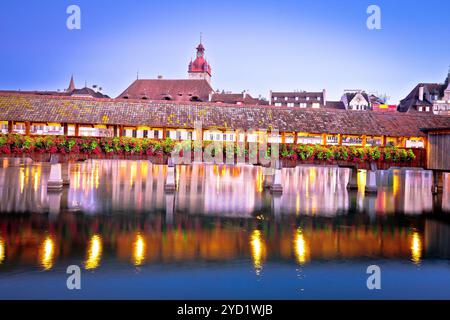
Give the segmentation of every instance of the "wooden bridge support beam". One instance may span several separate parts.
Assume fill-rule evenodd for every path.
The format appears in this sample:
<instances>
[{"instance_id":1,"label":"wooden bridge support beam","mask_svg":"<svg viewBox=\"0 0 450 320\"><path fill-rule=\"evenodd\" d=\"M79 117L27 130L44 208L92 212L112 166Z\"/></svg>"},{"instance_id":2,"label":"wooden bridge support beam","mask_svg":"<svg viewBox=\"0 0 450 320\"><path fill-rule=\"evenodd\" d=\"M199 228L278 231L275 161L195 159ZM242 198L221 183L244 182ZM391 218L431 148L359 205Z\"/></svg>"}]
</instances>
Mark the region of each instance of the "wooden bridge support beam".
<instances>
[{"instance_id":1,"label":"wooden bridge support beam","mask_svg":"<svg viewBox=\"0 0 450 320\"><path fill-rule=\"evenodd\" d=\"M12 134L14 131L14 122L12 121L8 121L8 133Z\"/></svg>"},{"instance_id":2,"label":"wooden bridge support beam","mask_svg":"<svg viewBox=\"0 0 450 320\"><path fill-rule=\"evenodd\" d=\"M29 121L25 122L25 134L26 136L30 136L31 130L31 125Z\"/></svg>"},{"instance_id":3,"label":"wooden bridge support beam","mask_svg":"<svg viewBox=\"0 0 450 320\"><path fill-rule=\"evenodd\" d=\"M352 168L350 168L349 179L347 187L348 190L358 190L358 170L354 167Z\"/></svg>"},{"instance_id":4,"label":"wooden bridge support beam","mask_svg":"<svg viewBox=\"0 0 450 320\"><path fill-rule=\"evenodd\" d=\"M432 194L435 195L439 194L443 192L443 172L438 170L433 170L433 174L432 189Z\"/></svg>"}]
</instances>

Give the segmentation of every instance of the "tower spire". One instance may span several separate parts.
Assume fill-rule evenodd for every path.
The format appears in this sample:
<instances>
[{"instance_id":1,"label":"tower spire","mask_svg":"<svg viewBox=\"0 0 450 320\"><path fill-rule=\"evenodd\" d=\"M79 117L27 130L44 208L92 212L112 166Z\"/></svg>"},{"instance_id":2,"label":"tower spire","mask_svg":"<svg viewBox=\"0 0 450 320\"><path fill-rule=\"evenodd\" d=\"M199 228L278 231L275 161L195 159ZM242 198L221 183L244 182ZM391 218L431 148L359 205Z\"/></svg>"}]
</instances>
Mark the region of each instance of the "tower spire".
<instances>
[{"instance_id":1,"label":"tower spire","mask_svg":"<svg viewBox=\"0 0 450 320\"><path fill-rule=\"evenodd\" d=\"M71 92L76 89L75 85L73 75L72 73L68 89L67 88L67 92Z\"/></svg>"}]
</instances>

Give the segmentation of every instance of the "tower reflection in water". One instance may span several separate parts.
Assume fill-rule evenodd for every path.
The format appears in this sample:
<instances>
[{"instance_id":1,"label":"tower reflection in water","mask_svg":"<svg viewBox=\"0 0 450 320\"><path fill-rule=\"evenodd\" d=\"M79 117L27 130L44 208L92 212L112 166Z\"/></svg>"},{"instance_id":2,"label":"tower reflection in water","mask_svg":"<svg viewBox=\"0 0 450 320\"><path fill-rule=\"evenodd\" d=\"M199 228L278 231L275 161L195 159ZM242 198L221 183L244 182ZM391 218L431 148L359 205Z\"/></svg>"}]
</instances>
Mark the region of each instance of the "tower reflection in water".
<instances>
[{"instance_id":1,"label":"tower reflection in water","mask_svg":"<svg viewBox=\"0 0 450 320\"><path fill-rule=\"evenodd\" d=\"M347 192L348 170L329 167L300 167L282 170L283 193L276 211L272 210L273 197L264 187L264 176L261 168L252 166L198 165L177 167L178 190L170 199L164 192L165 168L145 161L92 161L71 165L71 186L63 191L59 201L60 212L50 218L46 215L49 203L45 185L50 170L47 165L10 164L4 160L0 169L0 211L6 213L33 213L17 220L5 215L0 216L0 265L27 265L36 263L36 253L41 267L48 271L67 259L81 259L87 271L99 268L105 256L137 266L159 263L167 264L181 262L218 261L224 262L251 258L256 275L261 275L267 261L279 260L302 265L318 260L381 258L409 260L416 265L437 252L442 256L450 255L443 247L444 239L450 239L450 231L440 223L422 218L419 214L434 210L430 190L431 176L425 171L393 170L379 173L379 191L377 196L364 195L365 171L359 173L360 192ZM448 196L443 196L442 208L449 207ZM85 253L80 257L80 247Z\"/></svg>"}]
</instances>

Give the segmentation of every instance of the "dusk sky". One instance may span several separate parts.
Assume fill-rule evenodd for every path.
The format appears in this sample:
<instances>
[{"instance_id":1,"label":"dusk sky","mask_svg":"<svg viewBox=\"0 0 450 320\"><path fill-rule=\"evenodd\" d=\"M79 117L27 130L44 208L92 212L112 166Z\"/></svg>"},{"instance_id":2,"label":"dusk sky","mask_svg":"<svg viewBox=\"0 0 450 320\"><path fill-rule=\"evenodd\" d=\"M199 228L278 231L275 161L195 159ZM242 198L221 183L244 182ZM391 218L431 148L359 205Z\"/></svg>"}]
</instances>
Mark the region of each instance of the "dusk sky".
<instances>
[{"instance_id":1,"label":"dusk sky","mask_svg":"<svg viewBox=\"0 0 450 320\"><path fill-rule=\"evenodd\" d=\"M280 91L306 90L313 91L328 90L328 100L338 100L345 89L361 89L388 95L392 103L397 103L419 82L443 82L450 66L450 1L365 0L265 1L186 1L88 0L82 1L48 0L32 1L2 1L0 13L0 36L2 43L0 54L0 89L43 90L65 89L73 72L77 87L96 84L104 88L103 92L115 98L136 78L137 69L141 78L156 78L159 74L168 79L186 78L188 62L194 55L201 31L206 49L206 56L212 67L212 85L214 89L238 92L248 90L254 96L262 95L267 98L269 90ZM366 27L367 7L372 4L380 5L382 30L370 30ZM81 30L68 30L66 8L73 3L81 7Z\"/></svg>"}]
</instances>

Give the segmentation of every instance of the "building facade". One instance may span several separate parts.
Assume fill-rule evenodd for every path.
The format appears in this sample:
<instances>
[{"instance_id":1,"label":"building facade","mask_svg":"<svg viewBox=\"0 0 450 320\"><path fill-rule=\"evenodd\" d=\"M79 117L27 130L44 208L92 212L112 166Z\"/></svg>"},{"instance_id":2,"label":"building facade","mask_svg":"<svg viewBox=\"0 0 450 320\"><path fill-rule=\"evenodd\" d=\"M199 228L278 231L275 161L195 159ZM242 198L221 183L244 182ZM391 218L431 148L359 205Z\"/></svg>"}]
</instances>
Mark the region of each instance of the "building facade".
<instances>
[{"instance_id":1,"label":"building facade","mask_svg":"<svg viewBox=\"0 0 450 320\"><path fill-rule=\"evenodd\" d=\"M415 113L416 112L429 114L446 115L450 115L450 85L449 81L450 77L450 69L444 83L419 83L400 103L398 107L398 111L401 112Z\"/></svg>"},{"instance_id":2,"label":"building facade","mask_svg":"<svg viewBox=\"0 0 450 320\"><path fill-rule=\"evenodd\" d=\"M363 111L372 110L372 107L370 99L368 95L365 91L361 90L346 90L343 95L341 99L342 103L343 103L346 110L352 110Z\"/></svg>"},{"instance_id":3,"label":"building facade","mask_svg":"<svg viewBox=\"0 0 450 320\"><path fill-rule=\"evenodd\" d=\"M324 89L323 91L319 92L296 91L290 92L276 92L270 91L269 104L278 107L306 108L312 108L316 109L326 107L326 90Z\"/></svg>"}]
</instances>

